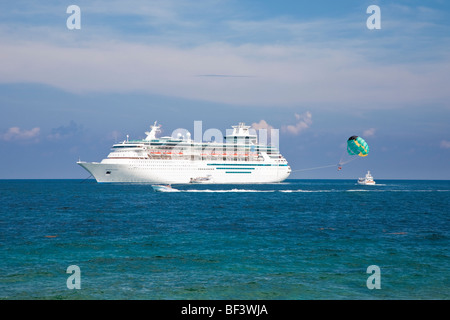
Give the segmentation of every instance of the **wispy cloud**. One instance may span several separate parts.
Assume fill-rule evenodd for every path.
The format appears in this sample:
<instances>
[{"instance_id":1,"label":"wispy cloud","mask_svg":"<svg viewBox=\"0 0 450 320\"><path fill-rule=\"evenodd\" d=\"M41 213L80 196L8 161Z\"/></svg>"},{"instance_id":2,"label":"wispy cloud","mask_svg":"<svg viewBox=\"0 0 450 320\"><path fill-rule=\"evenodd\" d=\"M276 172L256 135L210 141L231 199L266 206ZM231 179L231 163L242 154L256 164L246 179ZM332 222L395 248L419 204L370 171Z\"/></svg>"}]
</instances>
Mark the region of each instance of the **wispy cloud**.
<instances>
[{"instance_id":1,"label":"wispy cloud","mask_svg":"<svg viewBox=\"0 0 450 320\"><path fill-rule=\"evenodd\" d=\"M312 114L308 111L300 115L296 113L294 118L298 121L293 125L287 125L282 127L283 131L294 135L298 135L299 134L310 127L312 123Z\"/></svg>"},{"instance_id":2,"label":"wispy cloud","mask_svg":"<svg viewBox=\"0 0 450 320\"><path fill-rule=\"evenodd\" d=\"M0 135L0 138L5 141L26 140L30 141L31 140L38 138L38 137L40 133L40 128L38 127L28 130L22 129L19 127L11 127L4 133Z\"/></svg>"},{"instance_id":3,"label":"wispy cloud","mask_svg":"<svg viewBox=\"0 0 450 320\"><path fill-rule=\"evenodd\" d=\"M446 140L442 140L440 144L440 147L444 149L450 149L450 141Z\"/></svg>"},{"instance_id":4,"label":"wispy cloud","mask_svg":"<svg viewBox=\"0 0 450 320\"><path fill-rule=\"evenodd\" d=\"M391 108L450 100L450 93L444 84L450 81L450 58L446 53L450 47L449 37L445 35L446 27L426 19L438 13L422 8L414 15L441 31L438 38L422 33L401 33L411 25L403 18L383 20L383 30L379 37L369 37L364 31L364 24L354 17L318 18L306 21L278 16L265 19L255 19L246 14L225 16L222 12L236 12L237 8L225 1L201 2L165 1L148 2L135 0L130 2L112 1L107 3L96 1L80 4L82 11L82 29L78 31L65 30L64 24L67 14L61 9L62 25L58 27L45 23L35 26L17 21L11 26L0 27L0 60L9 62L0 65L0 83L30 82L48 84L74 93L93 92L140 92L238 105L290 107L304 105L350 109L354 107L372 109ZM114 18L119 16L132 25L124 23L116 26ZM398 57L415 57L414 62L401 61ZM42 6L31 6L29 14L35 9L42 13ZM438 59L429 59L432 52L440 52ZM54 5L51 10L53 22L57 14ZM408 19L412 14L405 7L404 14ZM383 10L383 17L388 16L389 10ZM426 43L423 49L417 43Z\"/></svg>"},{"instance_id":5,"label":"wispy cloud","mask_svg":"<svg viewBox=\"0 0 450 320\"><path fill-rule=\"evenodd\" d=\"M368 129L363 132L363 136L367 137L371 137L375 135L376 130L375 128L371 128L369 129Z\"/></svg>"},{"instance_id":6,"label":"wispy cloud","mask_svg":"<svg viewBox=\"0 0 450 320\"><path fill-rule=\"evenodd\" d=\"M76 122L72 120L67 126L63 125L52 129L50 134L48 136L49 139L53 140L57 140L73 136L77 133L82 129Z\"/></svg>"},{"instance_id":7,"label":"wispy cloud","mask_svg":"<svg viewBox=\"0 0 450 320\"><path fill-rule=\"evenodd\" d=\"M25 82L43 83L72 92L142 92L232 104L270 106L292 106L297 104L334 105L364 108L390 108L403 105L446 100L450 99L450 92L442 85L449 82L450 60L439 63L424 62L413 66L405 65L384 65L367 61L364 56L342 49L319 50L297 46L255 45L233 46L229 44L219 43L191 48L182 48L124 43L96 43L89 47L67 48L52 44L30 43L3 43L0 52L0 59L9 63L0 65L0 83ZM225 83L211 81L211 76L197 77L203 75L221 75ZM252 77L243 77L238 75L252 75ZM367 102L361 107L361 101ZM226 71L218 73L218 69Z\"/></svg>"},{"instance_id":8,"label":"wispy cloud","mask_svg":"<svg viewBox=\"0 0 450 320\"><path fill-rule=\"evenodd\" d=\"M251 77L253 76L245 75L236 75L218 74L206 74L204 75L196 75L199 77L203 77L220 78L246 78Z\"/></svg>"}]
</instances>

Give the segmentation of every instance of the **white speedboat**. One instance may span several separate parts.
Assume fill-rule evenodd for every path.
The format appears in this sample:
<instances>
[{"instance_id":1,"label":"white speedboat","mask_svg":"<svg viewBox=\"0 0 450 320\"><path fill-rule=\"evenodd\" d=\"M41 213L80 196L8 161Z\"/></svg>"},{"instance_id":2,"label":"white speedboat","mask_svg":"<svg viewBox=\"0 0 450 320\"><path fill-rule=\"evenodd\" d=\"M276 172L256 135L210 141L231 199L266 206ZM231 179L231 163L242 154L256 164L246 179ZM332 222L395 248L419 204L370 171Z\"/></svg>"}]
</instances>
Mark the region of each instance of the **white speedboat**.
<instances>
[{"instance_id":1,"label":"white speedboat","mask_svg":"<svg viewBox=\"0 0 450 320\"><path fill-rule=\"evenodd\" d=\"M173 188L169 185L152 185L152 188L157 192L176 192L180 190L176 189Z\"/></svg>"},{"instance_id":2,"label":"white speedboat","mask_svg":"<svg viewBox=\"0 0 450 320\"><path fill-rule=\"evenodd\" d=\"M190 178L190 183L198 184L199 183L212 183L212 177L213 176L209 175L205 177Z\"/></svg>"},{"instance_id":3,"label":"white speedboat","mask_svg":"<svg viewBox=\"0 0 450 320\"><path fill-rule=\"evenodd\" d=\"M376 184L370 172L371 171L368 171L364 178L359 178L357 182L358 184L363 185L374 185Z\"/></svg>"}]
</instances>

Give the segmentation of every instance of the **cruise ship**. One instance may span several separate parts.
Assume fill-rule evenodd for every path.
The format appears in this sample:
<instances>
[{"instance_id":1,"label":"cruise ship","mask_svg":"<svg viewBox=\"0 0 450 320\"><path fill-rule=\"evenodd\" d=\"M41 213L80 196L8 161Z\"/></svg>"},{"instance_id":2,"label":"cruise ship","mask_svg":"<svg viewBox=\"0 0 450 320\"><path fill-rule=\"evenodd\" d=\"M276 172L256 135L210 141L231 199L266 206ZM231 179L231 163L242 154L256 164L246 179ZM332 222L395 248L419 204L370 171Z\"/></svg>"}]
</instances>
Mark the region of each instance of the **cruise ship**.
<instances>
[{"instance_id":1,"label":"cruise ship","mask_svg":"<svg viewBox=\"0 0 450 320\"><path fill-rule=\"evenodd\" d=\"M291 171L287 161L280 153L276 147L258 143L257 134L251 134L250 127L242 123L232 127L232 133L224 136L224 142L200 142L191 140L189 132L185 138L180 135L176 137L166 136L157 138L161 126L155 122L143 140L127 140L113 145L111 151L107 157L100 162L88 162L78 161L77 163L85 169L100 183L140 183L163 184L185 184L204 181L216 184L240 184L275 183L283 181L290 175Z\"/></svg>"}]
</instances>

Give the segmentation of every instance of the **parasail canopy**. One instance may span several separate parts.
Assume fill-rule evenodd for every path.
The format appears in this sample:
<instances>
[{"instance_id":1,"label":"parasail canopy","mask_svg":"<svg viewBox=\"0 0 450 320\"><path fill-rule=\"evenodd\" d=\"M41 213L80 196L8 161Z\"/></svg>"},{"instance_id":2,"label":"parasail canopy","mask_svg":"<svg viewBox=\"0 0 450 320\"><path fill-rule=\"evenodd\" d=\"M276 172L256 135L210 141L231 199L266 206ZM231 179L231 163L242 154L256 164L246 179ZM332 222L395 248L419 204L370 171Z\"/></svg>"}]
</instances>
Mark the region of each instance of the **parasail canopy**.
<instances>
[{"instance_id":1,"label":"parasail canopy","mask_svg":"<svg viewBox=\"0 0 450 320\"><path fill-rule=\"evenodd\" d=\"M347 151L349 155L357 155L363 157L367 156L369 152L369 147L365 140L362 138L358 136L351 136L347 141Z\"/></svg>"}]
</instances>

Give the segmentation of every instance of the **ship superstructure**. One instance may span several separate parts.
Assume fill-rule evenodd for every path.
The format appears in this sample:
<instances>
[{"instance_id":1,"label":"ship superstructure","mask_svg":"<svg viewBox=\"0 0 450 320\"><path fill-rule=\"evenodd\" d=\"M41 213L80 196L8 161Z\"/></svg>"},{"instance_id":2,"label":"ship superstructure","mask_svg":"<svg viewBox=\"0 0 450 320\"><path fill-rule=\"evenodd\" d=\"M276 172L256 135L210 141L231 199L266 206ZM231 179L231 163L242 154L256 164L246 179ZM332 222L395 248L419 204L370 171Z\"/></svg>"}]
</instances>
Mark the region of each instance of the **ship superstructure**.
<instances>
[{"instance_id":1,"label":"ship superstructure","mask_svg":"<svg viewBox=\"0 0 450 320\"><path fill-rule=\"evenodd\" d=\"M223 142L201 142L193 141L188 133L186 137L180 135L176 137L166 136L158 138L157 135L160 131L160 126L155 122L143 140L126 140L113 146L108 156L100 162L76 162L91 173L98 182L183 184L201 180L206 177L209 183L225 184L244 183L271 183L283 181L289 176L291 169L285 159L276 147L258 143L257 135L250 132L251 127L241 123L233 128L232 133L225 136Z\"/></svg>"}]
</instances>

